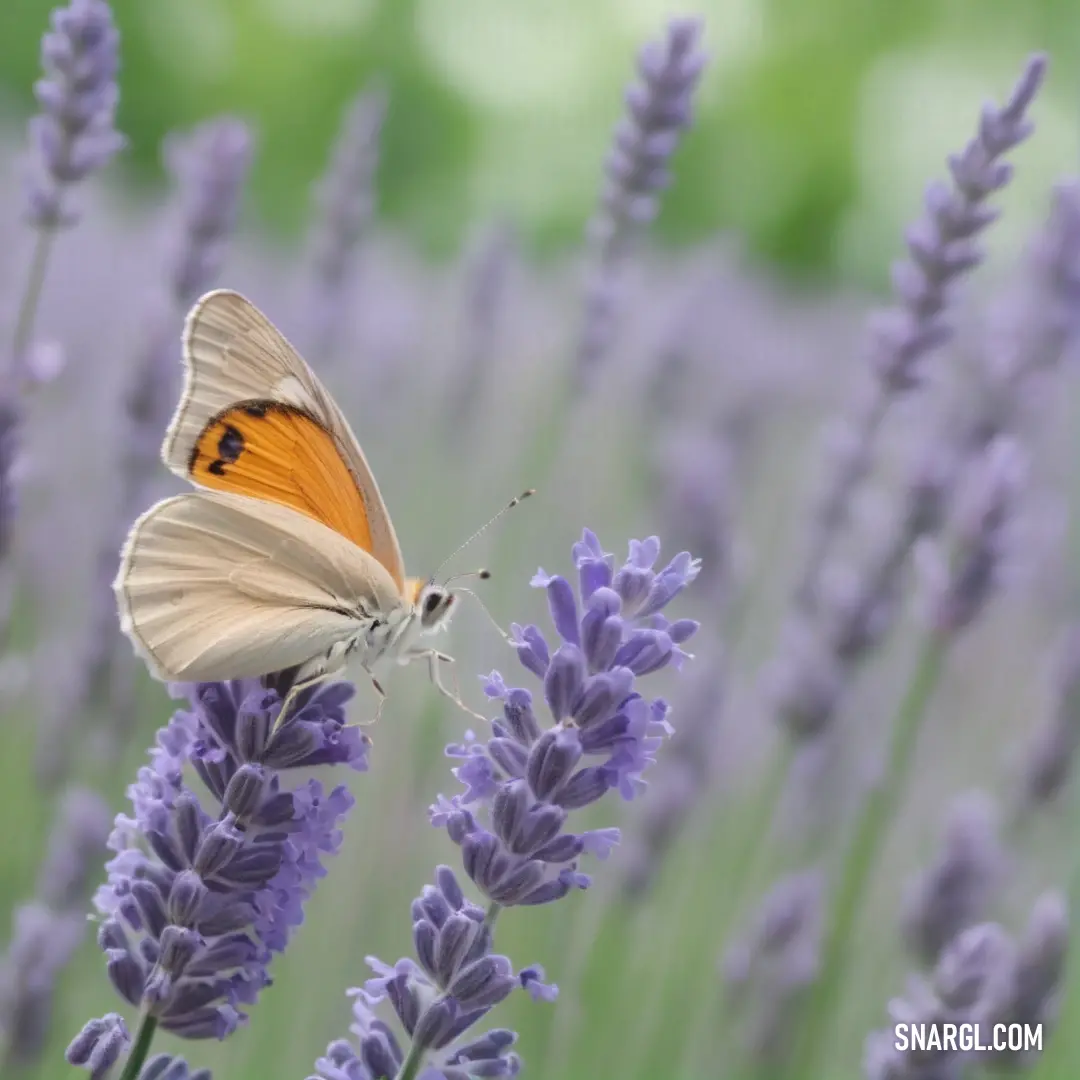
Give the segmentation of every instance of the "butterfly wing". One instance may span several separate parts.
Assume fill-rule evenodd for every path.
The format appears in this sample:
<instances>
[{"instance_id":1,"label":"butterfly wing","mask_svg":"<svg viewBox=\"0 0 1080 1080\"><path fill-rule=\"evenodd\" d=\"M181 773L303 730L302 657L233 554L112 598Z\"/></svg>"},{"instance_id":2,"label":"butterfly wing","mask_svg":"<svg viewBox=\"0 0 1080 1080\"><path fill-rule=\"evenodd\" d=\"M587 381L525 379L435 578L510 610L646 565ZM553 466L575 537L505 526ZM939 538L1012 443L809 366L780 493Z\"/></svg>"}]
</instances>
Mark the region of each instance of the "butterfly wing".
<instances>
[{"instance_id":1,"label":"butterfly wing","mask_svg":"<svg viewBox=\"0 0 1080 1080\"><path fill-rule=\"evenodd\" d=\"M158 678L173 681L208 681L259 676L298 665L328 653L332 647L362 632L369 618L391 616L401 604L398 587L377 560L328 527L286 506L232 494L197 492L160 501L137 520L125 544L114 588L124 631Z\"/></svg>"},{"instance_id":2,"label":"butterfly wing","mask_svg":"<svg viewBox=\"0 0 1080 1080\"><path fill-rule=\"evenodd\" d=\"M381 494L357 440L340 409L301 356L257 308L235 291L220 290L207 293L191 309L184 330L185 387L162 446L162 458L173 473L204 488L237 493L285 504L343 534L381 563L401 593L405 583L400 548Z\"/></svg>"}]
</instances>

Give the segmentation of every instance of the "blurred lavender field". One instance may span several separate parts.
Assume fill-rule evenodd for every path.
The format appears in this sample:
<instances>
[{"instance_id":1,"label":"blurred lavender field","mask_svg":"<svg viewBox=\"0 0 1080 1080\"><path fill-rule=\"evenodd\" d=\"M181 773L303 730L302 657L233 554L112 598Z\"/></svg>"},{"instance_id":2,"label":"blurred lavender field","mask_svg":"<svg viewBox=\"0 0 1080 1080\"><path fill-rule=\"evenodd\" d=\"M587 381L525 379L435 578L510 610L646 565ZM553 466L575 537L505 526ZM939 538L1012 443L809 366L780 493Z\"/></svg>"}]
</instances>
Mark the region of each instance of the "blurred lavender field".
<instances>
[{"instance_id":1,"label":"blurred lavender field","mask_svg":"<svg viewBox=\"0 0 1080 1080\"><path fill-rule=\"evenodd\" d=\"M0 402L0 548L5 646L0 668L5 734L0 801L9 823L1 861L0 1076L77 1075L65 1056L129 1080L119 1019L78 1035L89 1019L119 1012L133 1035L140 1015L111 985L129 973L99 895L113 820L175 704L145 673L119 632L109 582L129 523L154 500L181 489L156 456L180 386L180 332L187 307L207 288L236 288L268 314L324 379L358 432L391 511L411 573L425 574L523 487L539 490L456 558L450 570L492 569L477 590L501 627L539 625L556 655L549 662L515 629L519 657L467 598L446 640L468 705L495 719L503 708L488 673L532 687L540 729L586 733L580 700L560 712L556 674L572 668L578 614L536 568L576 581L596 569L583 528L622 566L628 538L660 537L659 571L684 548L703 562L660 617L627 581L655 597L664 579L638 567L607 583L628 634L649 633L659 659L588 660L591 680L634 674L670 704L670 738L637 737L634 766L604 762L608 797L577 812L585 853L538 859L565 888L548 903L500 902L482 865L470 862L441 797L461 792L445 747L492 737L433 691L419 667L395 672L363 773L325 765L290 770L290 783L346 784L355 801L327 870L256 1003L228 999L251 1018L237 1030L158 1032L151 1053L176 1055L169 1076L367 1078L512 1075L543 1077L978 1078L1009 1072L1068 1078L1080 1067L1080 977L1067 961L1080 872L1073 840L1080 802L1072 767L1080 731L1080 556L1076 520L1080 258L1080 178L1048 168L1042 117L1063 100L1043 56L1014 55L1014 76L963 103L965 118L893 249L892 295L876 303L853 289L792 287L748 254L734 232L670 253L648 239L660 199L679 201L679 156L716 28L690 18L659 22L636 60L580 253L540 262L509 220L477 221L457 258L435 264L378 219L380 146L395 122L394 97L381 82L360 87L312 200L305 246L289 251L239 222L260 139L242 119L221 115L170 136L160 151L171 186L163 202L137 198L114 181L116 48L102 0L74 0L54 24L31 145L13 128L0 145L0 274L5 367ZM475 1062L399 1054L348 990L373 977L365 958L413 957L423 933L443 933L436 900L412 907L446 865L475 905L502 907L491 948L512 960L520 988L478 1022L517 1033L511 1049L492 1039ZM907 1055L893 1047L892 1024L905 1021L1044 1023L1044 1053ZM376 705L361 671L347 717L365 722ZM415 1029L383 1002L375 1010L407 1049ZM144 953L147 987L164 966ZM219 809L190 774L207 812Z\"/></svg>"}]
</instances>

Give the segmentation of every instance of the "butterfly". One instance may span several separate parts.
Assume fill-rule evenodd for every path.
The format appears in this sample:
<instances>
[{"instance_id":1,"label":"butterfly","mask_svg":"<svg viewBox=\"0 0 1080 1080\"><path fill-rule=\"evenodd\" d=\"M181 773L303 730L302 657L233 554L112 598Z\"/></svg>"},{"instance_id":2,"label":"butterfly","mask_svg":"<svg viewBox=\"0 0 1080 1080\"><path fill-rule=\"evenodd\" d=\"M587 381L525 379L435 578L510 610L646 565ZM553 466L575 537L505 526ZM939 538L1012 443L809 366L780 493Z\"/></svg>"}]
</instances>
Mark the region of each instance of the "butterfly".
<instances>
[{"instance_id":1,"label":"butterfly","mask_svg":"<svg viewBox=\"0 0 1080 1080\"><path fill-rule=\"evenodd\" d=\"M431 646L427 635L446 626L456 603L455 591L430 579L406 578L396 534L371 469L341 410L298 352L253 304L235 291L218 290L204 295L190 310L183 333L184 389L162 445L161 457L170 471L201 489L159 501L136 520L124 544L114 587L123 631L155 676L165 681L198 682L261 677L287 669L297 669L292 688L279 713L279 725L295 693L342 670L350 659L357 659L372 680L381 707L386 695L372 670L382 662L427 659L431 680L441 693L472 713L440 680L439 665L453 658Z\"/></svg>"}]
</instances>

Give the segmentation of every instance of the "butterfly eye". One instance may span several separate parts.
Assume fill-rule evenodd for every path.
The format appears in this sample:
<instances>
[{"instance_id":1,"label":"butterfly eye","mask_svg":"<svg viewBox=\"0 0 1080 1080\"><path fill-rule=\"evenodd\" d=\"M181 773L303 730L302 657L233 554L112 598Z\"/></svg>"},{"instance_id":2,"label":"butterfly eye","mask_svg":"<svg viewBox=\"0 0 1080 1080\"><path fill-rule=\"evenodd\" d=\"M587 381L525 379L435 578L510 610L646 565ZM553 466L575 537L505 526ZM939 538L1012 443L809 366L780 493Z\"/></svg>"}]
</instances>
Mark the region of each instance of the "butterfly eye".
<instances>
[{"instance_id":1,"label":"butterfly eye","mask_svg":"<svg viewBox=\"0 0 1080 1080\"><path fill-rule=\"evenodd\" d=\"M420 602L420 616L422 625L429 629L440 623L448 612L453 602L454 596L443 587L431 586L423 596Z\"/></svg>"}]
</instances>

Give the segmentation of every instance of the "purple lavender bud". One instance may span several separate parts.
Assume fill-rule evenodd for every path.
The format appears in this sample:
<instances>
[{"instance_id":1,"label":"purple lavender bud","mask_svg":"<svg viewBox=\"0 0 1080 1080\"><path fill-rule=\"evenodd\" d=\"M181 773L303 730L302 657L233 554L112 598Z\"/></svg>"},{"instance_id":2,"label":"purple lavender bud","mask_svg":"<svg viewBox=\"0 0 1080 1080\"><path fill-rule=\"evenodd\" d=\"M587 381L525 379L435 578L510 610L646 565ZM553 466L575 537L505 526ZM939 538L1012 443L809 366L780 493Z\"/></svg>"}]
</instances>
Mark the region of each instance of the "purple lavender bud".
<instances>
[{"instance_id":1,"label":"purple lavender bud","mask_svg":"<svg viewBox=\"0 0 1080 1080\"><path fill-rule=\"evenodd\" d=\"M600 724L608 720L630 696L636 672L624 667L610 667L614 662L613 654L607 669L587 679L574 705L573 718L576 724L588 733L594 733Z\"/></svg>"},{"instance_id":2,"label":"purple lavender bud","mask_svg":"<svg viewBox=\"0 0 1080 1080\"><path fill-rule=\"evenodd\" d=\"M212 1075L209 1069L204 1068L192 1071L184 1059L167 1054L159 1054L149 1059L139 1073L138 1080L212 1080Z\"/></svg>"},{"instance_id":3,"label":"purple lavender bud","mask_svg":"<svg viewBox=\"0 0 1080 1080\"><path fill-rule=\"evenodd\" d=\"M577 607L573 591L568 582L560 576L549 576L540 568L531 583L534 587L546 588L551 616L556 630L565 643L575 645L580 645Z\"/></svg>"},{"instance_id":4,"label":"purple lavender bud","mask_svg":"<svg viewBox=\"0 0 1080 1080\"><path fill-rule=\"evenodd\" d=\"M169 890L167 920L171 925L184 927L193 926L205 904L209 894L208 888L197 874L189 869L176 874Z\"/></svg>"},{"instance_id":5,"label":"purple lavender bud","mask_svg":"<svg viewBox=\"0 0 1080 1080\"><path fill-rule=\"evenodd\" d=\"M99 1019L89 1021L68 1046L64 1056L69 1064L80 1066L90 1070L92 1080L103 1080L117 1060L132 1044L124 1020L119 1014L111 1013Z\"/></svg>"},{"instance_id":6,"label":"purple lavender bud","mask_svg":"<svg viewBox=\"0 0 1080 1080\"><path fill-rule=\"evenodd\" d=\"M614 659L615 664L629 670L636 676L642 676L656 671L667 665L674 655L673 643L668 635L661 631L642 629L633 631L620 647Z\"/></svg>"},{"instance_id":7,"label":"purple lavender bud","mask_svg":"<svg viewBox=\"0 0 1080 1080\"><path fill-rule=\"evenodd\" d=\"M495 833L506 847L515 855L531 855L555 839L565 822L567 814L562 808L549 804L530 805L532 797L529 786L522 780L505 783L496 794L492 803L492 822Z\"/></svg>"},{"instance_id":8,"label":"purple lavender bud","mask_svg":"<svg viewBox=\"0 0 1080 1080\"><path fill-rule=\"evenodd\" d=\"M230 779L222 797L224 807L239 823L244 824L257 812L262 803L268 775L262 768L246 763L238 769Z\"/></svg>"},{"instance_id":9,"label":"purple lavender bud","mask_svg":"<svg viewBox=\"0 0 1080 1080\"><path fill-rule=\"evenodd\" d=\"M532 708L532 695L525 689L511 689L505 692L505 699L503 710L503 722L506 726L506 733L519 741L526 749L540 737L541 729Z\"/></svg>"},{"instance_id":10,"label":"purple lavender bud","mask_svg":"<svg viewBox=\"0 0 1080 1080\"><path fill-rule=\"evenodd\" d=\"M918 879L906 900L904 916L905 936L910 946L925 963L933 964L947 944L964 929L982 919L1004 870L1005 855L998 838L993 802L977 795L956 801L950 810L944 831L942 849L935 861Z\"/></svg>"},{"instance_id":11,"label":"purple lavender bud","mask_svg":"<svg viewBox=\"0 0 1080 1080\"><path fill-rule=\"evenodd\" d=\"M746 936L729 949L724 961L725 978L734 985L750 981L793 990L812 981L818 970L821 930L824 879L819 872L809 871L782 878L767 894L755 913L752 926Z\"/></svg>"},{"instance_id":12,"label":"purple lavender bud","mask_svg":"<svg viewBox=\"0 0 1080 1080\"><path fill-rule=\"evenodd\" d=\"M556 805L567 810L581 809L599 800L613 787L617 785L617 780L612 769L606 766L592 766L580 770L573 775L558 794Z\"/></svg>"},{"instance_id":13,"label":"purple lavender bud","mask_svg":"<svg viewBox=\"0 0 1080 1080\"><path fill-rule=\"evenodd\" d=\"M62 204L65 190L104 166L124 145L124 139L113 127L119 95L117 81L119 36L113 24L111 8L104 0L73 0L65 7L53 10L52 29L43 36L41 54L44 76L33 88L42 111L30 121L30 136L34 149L33 170L27 186L28 218L37 229L53 229L78 220L73 211Z\"/></svg>"},{"instance_id":14,"label":"purple lavender bud","mask_svg":"<svg viewBox=\"0 0 1080 1080\"><path fill-rule=\"evenodd\" d=\"M544 678L550 659L548 646L539 629L532 625L523 627L515 623L511 625L511 644L516 650L523 665L537 677Z\"/></svg>"},{"instance_id":15,"label":"purple lavender bud","mask_svg":"<svg viewBox=\"0 0 1080 1080\"><path fill-rule=\"evenodd\" d=\"M488 764L496 766L503 773L509 777L514 777L524 775L528 761L528 750L520 743L509 738L502 738L497 736L488 741L487 750L491 758L482 760L488 760ZM489 772L488 776L493 776L493 772Z\"/></svg>"},{"instance_id":16,"label":"purple lavender bud","mask_svg":"<svg viewBox=\"0 0 1080 1080\"><path fill-rule=\"evenodd\" d=\"M555 722L560 722L569 717L582 692L586 676L585 661L580 649L574 644L563 644L555 653L544 677L545 697Z\"/></svg>"},{"instance_id":17,"label":"purple lavender bud","mask_svg":"<svg viewBox=\"0 0 1080 1080\"><path fill-rule=\"evenodd\" d=\"M932 623L940 632L955 635L970 625L985 605L999 583L1002 565L1008 553L1009 530L1014 520L1016 505L1026 486L1027 474L1026 456L1015 439L1001 437L993 442L970 466L966 480L959 489L954 514L953 551L948 558L939 552L935 563L933 548L924 548L922 568L930 578Z\"/></svg>"},{"instance_id":18,"label":"purple lavender bud","mask_svg":"<svg viewBox=\"0 0 1080 1080\"><path fill-rule=\"evenodd\" d=\"M573 545L572 556L579 575L579 591L583 602L587 603L598 588L611 586L614 573L614 556L603 551L598 539L591 530L584 529L582 540Z\"/></svg>"},{"instance_id":19,"label":"purple lavender bud","mask_svg":"<svg viewBox=\"0 0 1080 1080\"><path fill-rule=\"evenodd\" d=\"M98 940L107 957L110 977L123 997L156 1018L160 1027L184 1038L225 1038L245 1017L238 1007L252 1004L269 979L267 968L273 954L283 950L323 869L322 856L336 851L341 843L340 822L354 801L343 786L326 793L318 781L288 787L286 768L273 765L274 743L249 739L252 729L271 726L281 699L252 679L185 687L192 710L175 712L130 791L134 816L118 815L109 846L118 854L108 865L108 883L99 890L94 902L104 918ZM291 767L337 764L366 769L366 741L346 725L341 707L350 694L337 685L300 695L297 715L283 730L301 729L311 744L308 755L290 760ZM182 778L185 767L193 767L218 804L228 798L243 809L244 824L219 804L211 814ZM261 708L267 714L255 725L240 718ZM263 760L245 760L252 752Z\"/></svg>"},{"instance_id":20,"label":"purple lavender bud","mask_svg":"<svg viewBox=\"0 0 1080 1080\"><path fill-rule=\"evenodd\" d=\"M622 603L619 594L613 589L603 586L595 590L586 602L588 610L582 620L581 640L590 672L603 671L612 667L624 634L624 622L620 615Z\"/></svg>"},{"instance_id":21,"label":"purple lavender bud","mask_svg":"<svg viewBox=\"0 0 1080 1080\"><path fill-rule=\"evenodd\" d=\"M452 1067L458 1065L464 1066L462 1075L474 1077L512 1077L517 1075L520 1069L520 1059L514 1054L507 1052L517 1039L516 1033L505 1029L493 1029L467 1045L461 1047L446 1059L446 1064Z\"/></svg>"},{"instance_id":22,"label":"purple lavender bud","mask_svg":"<svg viewBox=\"0 0 1080 1080\"><path fill-rule=\"evenodd\" d=\"M941 1001L950 1009L977 1009L992 1014L1000 1012L1009 1002L1013 991L1016 956L1015 944L1001 926L995 923L983 923L964 929L945 949L934 971L933 987Z\"/></svg>"},{"instance_id":23,"label":"purple lavender bud","mask_svg":"<svg viewBox=\"0 0 1080 1080\"><path fill-rule=\"evenodd\" d=\"M469 1010L480 1008L488 1009L506 998L517 987L518 982L512 973L510 963L505 957L488 955L481 958L461 970L446 992L457 1001L459 1008Z\"/></svg>"},{"instance_id":24,"label":"purple lavender bud","mask_svg":"<svg viewBox=\"0 0 1080 1080\"><path fill-rule=\"evenodd\" d=\"M641 81L626 91L627 115L615 129L614 145L605 162L606 179L598 210L588 229L592 263L586 286L582 329L577 352L576 373L579 380L587 379L611 345L619 287L618 272L632 242L657 213L660 193L670 185L669 163L679 143L681 134L692 123L692 100L707 58L699 45L703 26L698 18L676 18L669 21L664 40L648 42L638 54L638 71Z\"/></svg>"},{"instance_id":25,"label":"purple lavender bud","mask_svg":"<svg viewBox=\"0 0 1080 1080\"><path fill-rule=\"evenodd\" d=\"M1048 804L1062 791L1072 773L1080 737L1080 624L1072 623L1061 634L1056 649L1050 714L1035 733L1027 758L1022 779L1021 810L1028 811Z\"/></svg>"},{"instance_id":26,"label":"purple lavender bud","mask_svg":"<svg viewBox=\"0 0 1080 1080\"><path fill-rule=\"evenodd\" d=\"M1068 952L1070 925L1068 903L1062 893L1048 892L1038 898L1032 908L1027 925L1018 943L1017 970L1013 997L1006 1022L1033 1024L1055 1020Z\"/></svg>"},{"instance_id":27,"label":"purple lavender bud","mask_svg":"<svg viewBox=\"0 0 1080 1080\"><path fill-rule=\"evenodd\" d=\"M569 779L572 771L582 756L581 740L574 729L553 729L541 736L530 752L527 774L529 786L536 797L542 800L550 799Z\"/></svg>"}]
</instances>

